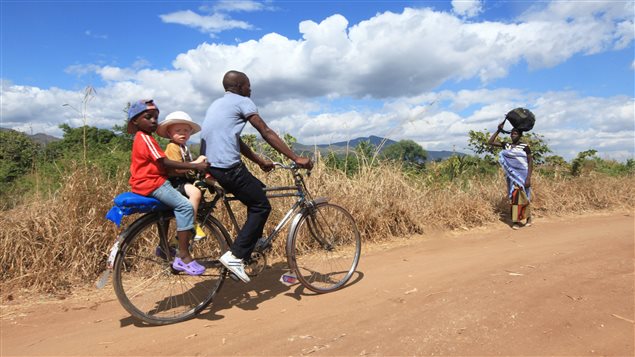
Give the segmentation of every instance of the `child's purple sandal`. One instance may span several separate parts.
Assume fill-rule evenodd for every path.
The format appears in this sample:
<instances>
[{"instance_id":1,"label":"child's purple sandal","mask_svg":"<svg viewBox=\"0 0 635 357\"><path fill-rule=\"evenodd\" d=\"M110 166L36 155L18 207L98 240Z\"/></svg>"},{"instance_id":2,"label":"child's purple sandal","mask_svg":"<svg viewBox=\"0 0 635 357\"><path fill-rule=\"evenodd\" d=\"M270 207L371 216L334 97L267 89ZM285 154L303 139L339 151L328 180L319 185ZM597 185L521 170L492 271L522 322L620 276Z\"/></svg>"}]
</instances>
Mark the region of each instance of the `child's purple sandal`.
<instances>
[{"instance_id":1,"label":"child's purple sandal","mask_svg":"<svg viewBox=\"0 0 635 357\"><path fill-rule=\"evenodd\" d=\"M197 276L203 274L206 268L201 265L194 260L187 264L182 261L180 257L176 257L172 265L173 268L178 271L182 271L192 276Z\"/></svg>"}]
</instances>

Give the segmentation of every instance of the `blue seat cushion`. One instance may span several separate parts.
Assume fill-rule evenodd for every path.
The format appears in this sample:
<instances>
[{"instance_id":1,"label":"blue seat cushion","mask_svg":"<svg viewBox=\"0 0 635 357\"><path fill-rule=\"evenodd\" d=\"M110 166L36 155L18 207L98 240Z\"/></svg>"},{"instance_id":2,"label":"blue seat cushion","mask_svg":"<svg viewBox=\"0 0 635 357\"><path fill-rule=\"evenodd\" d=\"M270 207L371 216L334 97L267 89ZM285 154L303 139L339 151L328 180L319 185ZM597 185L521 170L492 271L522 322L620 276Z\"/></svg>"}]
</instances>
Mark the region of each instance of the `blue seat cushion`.
<instances>
[{"instance_id":1,"label":"blue seat cushion","mask_svg":"<svg viewBox=\"0 0 635 357\"><path fill-rule=\"evenodd\" d=\"M144 213L162 210L169 210L170 208L155 198L141 195L131 192L125 192L118 195L114 198L114 206L110 209L106 215L106 218L110 220L119 226L123 217L123 216L138 213Z\"/></svg>"}]
</instances>

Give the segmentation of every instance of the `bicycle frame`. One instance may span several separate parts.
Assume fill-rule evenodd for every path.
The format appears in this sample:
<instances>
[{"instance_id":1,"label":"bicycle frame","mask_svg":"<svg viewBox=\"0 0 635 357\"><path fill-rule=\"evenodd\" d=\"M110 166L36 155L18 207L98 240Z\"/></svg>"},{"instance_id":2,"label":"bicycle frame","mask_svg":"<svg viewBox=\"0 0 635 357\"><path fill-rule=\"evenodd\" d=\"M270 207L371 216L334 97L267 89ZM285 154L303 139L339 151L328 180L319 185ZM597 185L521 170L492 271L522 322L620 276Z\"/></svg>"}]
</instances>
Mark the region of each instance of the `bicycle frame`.
<instances>
[{"instance_id":1,"label":"bicycle frame","mask_svg":"<svg viewBox=\"0 0 635 357\"><path fill-rule=\"evenodd\" d=\"M298 199L286 213L273 230L266 238L262 237L258 244L264 246L269 246L276 236L281 232L288 222L292 221L292 217L302 212L305 207L310 206L317 202L325 202L329 199L324 198L320 198L314 201L308 201L306 196L310 196L304 183L303 176L296 171L293 172L294 180L294 186L276 186L264 188L267 198L274 198L297 197ZM217 202L222 200L224 207L228 213L233 226L236 232L240 231L241 227L238 222L230 204L233 201L238 201L239 199L233 196L227 196L224 190L217 186L213 186L216 195L210 204L211 208L207 214L210 215L213 211ZM288 166L278 163L273 163L277 166L287 169L293 170L293 166ZM298 219L295 219L293 225L297 224Z\"/></svg>"}]
</instances>

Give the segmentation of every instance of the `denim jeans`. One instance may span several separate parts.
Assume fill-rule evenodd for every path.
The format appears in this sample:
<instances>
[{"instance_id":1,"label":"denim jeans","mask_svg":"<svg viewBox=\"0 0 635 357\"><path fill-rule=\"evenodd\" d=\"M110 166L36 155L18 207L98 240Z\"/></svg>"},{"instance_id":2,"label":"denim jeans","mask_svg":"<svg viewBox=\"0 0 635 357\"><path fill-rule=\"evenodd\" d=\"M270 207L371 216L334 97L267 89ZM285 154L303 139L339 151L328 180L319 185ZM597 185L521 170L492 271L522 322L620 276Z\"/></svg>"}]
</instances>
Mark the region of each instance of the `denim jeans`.
<instances>
[{"instance_id":1,"label":"denim jeans","mask_svg":"<svg viewBox=\"0 0 635 357\"><path fill-rule=\"evenodd\" d=\"M174 210L177 229L177 231L184 231L194 229L194 213L193 206L187 198L172 187L170 181L166 180L163 185L158 188L149 195L157 199Z\"/></svg>"},{"instance_id":2,"label":"denim jeans","mask_svg":"<svg viewBox=\"0 0 635 357\"><path fill-rule=\"evenodd\" d=\"M259 180L251 174L244 164L241 163L234 167L227 169L216 168L212 167L210 171L213 176L217 181L227 192L231 193L247 207L247 218L235 241L230 248L235 257L240 258L245 258L250 257L251 253L255 247L257 241L262 235L265 224L271 211L271 206L264 190L265 185Z\"/></svg>"}]
</instances>

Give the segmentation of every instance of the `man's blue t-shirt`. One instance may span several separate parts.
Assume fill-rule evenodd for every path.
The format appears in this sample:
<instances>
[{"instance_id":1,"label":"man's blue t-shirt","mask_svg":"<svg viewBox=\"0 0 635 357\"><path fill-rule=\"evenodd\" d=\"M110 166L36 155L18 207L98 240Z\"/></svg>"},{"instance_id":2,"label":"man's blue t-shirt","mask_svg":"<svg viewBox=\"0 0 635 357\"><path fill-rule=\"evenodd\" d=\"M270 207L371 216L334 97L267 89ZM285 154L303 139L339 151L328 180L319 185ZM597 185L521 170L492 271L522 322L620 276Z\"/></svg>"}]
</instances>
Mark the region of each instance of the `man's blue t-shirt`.
<instances>
[{"instance_id":1,"label":"man's blue t-shirt","mask_svg":"<svg viewBox=\"0 0 635 357\"><path fill-rule=\"evenodd\" d=\"M257 107L249 97L245 97L231 92L226 92L224 96L214 101L207 110L205 119L202 126L201 135L201 139L205 139L206 145L205 155L212 167L221 168L228 168L238 163L241 159L239 140L240 136L249 116L258 113Z\"/></svg>"}]
</instances>

